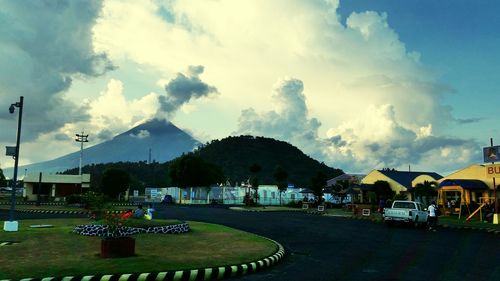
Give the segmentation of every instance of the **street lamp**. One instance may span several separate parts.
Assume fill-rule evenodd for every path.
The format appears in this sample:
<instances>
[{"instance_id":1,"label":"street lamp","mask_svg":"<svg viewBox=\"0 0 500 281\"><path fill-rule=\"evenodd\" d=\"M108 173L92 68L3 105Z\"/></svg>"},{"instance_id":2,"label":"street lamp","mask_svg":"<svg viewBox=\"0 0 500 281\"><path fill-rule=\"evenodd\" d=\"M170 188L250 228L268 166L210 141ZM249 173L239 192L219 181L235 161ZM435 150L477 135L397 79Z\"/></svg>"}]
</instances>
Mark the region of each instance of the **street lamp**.
<instances>
[{"instance_id":1,"label":"street lamp","mask_svg":"<svg viewBox=\"0 0 500 281\"><path fill-rule=\"evenodd\" d=\"M12 156L15 160L14 168L13 183L12 191L11 196L11 206L9 214L9 221L4 221L4 231L18 231L18 222L14 220L15 204L17 188L17 178L18 166L19 154L21 131L23 104L24 97L21 96L19 102L14 103L9 106L9 111L12 115L15 111L15 108L18 107L19 109L18 125L17 132L17 137L16 142L15 151Z\"/></svg>"},{"instance_id":2,"label":"street lamp","mask_svg":"<svg viewBox=\"0 0 500 281\"><path fill-rule=\"evenodd\" d=\"M83 149L83 144L84 142L88 142L88 135L84 135L84 133L82 130L82 134L76 134L76 138L75 140L76 142L80 142L81 144L80 156L79 163L79 175L83 174L82 173L82 167Z\"/></svg>"}]
</instances>

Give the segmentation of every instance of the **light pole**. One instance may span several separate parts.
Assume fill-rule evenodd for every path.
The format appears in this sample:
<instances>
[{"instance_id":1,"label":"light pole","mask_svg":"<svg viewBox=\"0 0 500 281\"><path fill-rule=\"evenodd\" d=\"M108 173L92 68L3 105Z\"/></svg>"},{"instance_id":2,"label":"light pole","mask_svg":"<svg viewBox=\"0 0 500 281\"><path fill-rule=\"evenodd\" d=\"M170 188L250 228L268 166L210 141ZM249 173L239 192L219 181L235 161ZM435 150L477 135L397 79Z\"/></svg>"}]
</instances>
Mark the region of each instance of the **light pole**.
<instances>
[{"instance_id":1,"label":"light pole","mask_svg":"<svg viewBox=\"0 0 500 281\"><path fill-rule=\"evenodd\" d=\"M17 188L17 179L18 165L20 145L21 129L22 121L23 101L25 97L21 96L19 102L11 104L8 111L12 114L15 112L15 108L18 107L19 109L18 125L15 151L13 156L15 160L14 168L13 183L12 191L11 196L11 206L9 214L9 221L4 222L4 231L18 231L18 225L17 221L14 221L15 204Z\"/></svg>"},{"instance_id":2,"label":"light pole","mask_svg":"<svg viewBox=\"0 0 500 281\"><path fill-rule=\"evenodd\" d=\"M83 174L82 173L82 167L83 149L83 144L84 142L88 142L88 135L84 135L84 133L82 130L82 134L76 134L77 139L76 137L75 141L78 142L82 143L81 144L81 147L79 163L79 175Z\"/></svg>"}]
</instances>

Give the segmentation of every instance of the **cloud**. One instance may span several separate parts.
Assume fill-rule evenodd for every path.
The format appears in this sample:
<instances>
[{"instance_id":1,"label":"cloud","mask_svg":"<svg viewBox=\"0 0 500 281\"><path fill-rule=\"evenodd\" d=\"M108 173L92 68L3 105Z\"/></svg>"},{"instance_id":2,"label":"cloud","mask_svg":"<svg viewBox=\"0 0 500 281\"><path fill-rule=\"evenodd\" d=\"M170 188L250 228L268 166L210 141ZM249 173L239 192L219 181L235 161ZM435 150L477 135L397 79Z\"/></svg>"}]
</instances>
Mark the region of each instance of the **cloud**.
<instances>
[{"instance_id":1,"label":"cloud","mask_svg":"<svg viewBox=\"0 0 500 281\"><path fill-rule=\"evenodd\" d=\"M160 95L158 99L160 106L157 115L165 115L169 117L174 113L182 106L192 100L208 96L211 94L218 94L217 89L213 86L211 86L201 80L199 77L204 71L204 67L200 65L196 66L189 66L186 75L181 73L177 73L176 77L170 80L165 86L166 95Z\"/></svg>"},{"instance_id":2,"label":"cloud","mask_svg":"<svg viewBox=\"0 0 500 281\"><path fill-rule=\"evenodd\" d=\"M132 134L131 132L130 136L136 138L141 139L148 138L150 135L149 131L145 130L141 130L136 134Z\"/></svg>"},{"instance_id":3,"label":"cloud","mask_svg":"<svg viewBox=\"0 0 500 281\"><path fill-rule=\"evenodd\" d=\"M101 10L101 1L2 1L0 14L0 65L5 66L0 69L0 87L2 91L0 98L0 105L9 104L18 100L20 95L25 97L23 124L23 139L29 141L34 139L41 134L55 130L70 122L83 121L90 119L86 108L67 99L65 92L71 86L73 79L84 79L99 76L114 68L104 52L94 53L92 41L92 29ZM7 131L16 130L13 116L0 115L0 126ZM13 140L6 134L1 134L0 141Z\"/></svg>"},{"instance_id":4,"label":"cloud","mask_svg":"<svg viewBox=\"0 0 500 281\"><path fill-rule=\"evenodd\" d=\"M444 170L449 166L449 162L464 165L470 162L475 154L478 145L475 141L455 138L434 136L432 132L432 124L423 126L415 130L400 123L396 117L394 105L388 104L368 106L367 110L358 113L358 118L352 119L328 130L325 138L320 137L318 131L321 125L317 119L310 116L303 91L304 87L301 80L287 78L279 81L274 88L273 100L274 110L258 113L252 108L246 109L241 112L238 130L233 134L246 134L267 136L287 141L299 147L306 153L317 159L323 160L333 166L357 172L367 171L377 168L394 168L405 169L410 165L416 169L420 168L426 171L434 169Z\"/></svg>"},{"instance_id":5,"label":"cloud","mask_svg":"<svg viewBox=\"0 0 500 281\"><path fill-rule=\"evenodd\" d=\"M466 124L477 123L482 121L486 119L487 118L466 118L464 119L458 118L454 120L459 124Z\"/></svg>"},{"instance_id":6,"label":"cloud","mask_svg":"<svg viewBox=\"0 0 500 281\"><path fill-rule=\"evenodd\" d=\"M419 52L409 51L389 23L390 15L371 11L352 13L342 23L336 11L340 1L225 1L177 1L135 2L107 1L104 6L105 15L96 28L96 49L110 54L113 59L129 58L137 62L161 70L169 77L188 62L196 62L211 70L205 77L224 94L207 104L191 100L190 106L196 106L196 112L177 111L174 122L182 127L190 127L195 132L194 123L208 131L233 131L273 137L289 141L311 155L331 165L348 171L363 172L382 165L401 167L421 164L427 171L445 162L449 170L473 159L474 142L450 137L455 119L451 113L453 108L442 103L443 98L456 92L452 87L439 82L432 71L422 64ZM192 96L176 95L169 97L160 96L161 113L174 112ZM454 155L458 162L446 157L425 167L425 160L441 154ZM269 87L278 77L297 77L280 80L274 88L273 95L269 95ZM189 74L178 75L174 80L189 81ZM150 42L146 48L139 46L139 42ZM201 112L210 112L210 118Z\"/></svg>"},{"instance_id":7,"label":"cloud","mask_svg":"<svg viewBox=\"0 0 500 281\"><path fill-rule=\"evenodd\" d=\"M318 159L347 171L363 172L384 165L421 165L427 170L445 163L447 170L474 159L474 142L450 137L457 122L452 113L453 107L443 105L442 98L455 93L453 87L440 83L435 76L420 60L421 54L409 50L389 24L391 15L369 11L353 13L342 23L336 11L340 1L265 0L173 1L109 1L98 1L38 2L28 9L15 1L3 3L0 18L0 64L12 66L0 72L0 86L14 93L0 100L8 106L22 93L32 93L27 98L27 107L37 106L26 111L27 133L32 138L42 131L71 135L84 129L92 133L92 141L104 140L153 115L167 117L182 128L190 127L195 135L210 133L214 137L224 137L232 131L264 135L289 141ZM80 81L97 76L111 69L110 60L124 69L127 77L106 77L109 85L93 100L71 102L66 92L76 78ZM0 111L0 125L15 133L14 116ZM165 93L156 94L150 81L163 81ZM39 136L38 140L49 140L55 136L50 133ZM297 77L279 80L269 95L269 87L280 77ZM193 65L185 73L177 73L187 65ZM221 92L217 99L202 98ZM127 97L132 90L135 99Z\"/></svg>"},{"instance_id":8,"label":"cloud","mask_svg":"<svg viewBox=\"0 0 500 281\"><path fill-rule=\"evenodd\" d=\"M315 118L309 118L307 105L305 96L303 92L304 88L302 81L291 78L285 78L277 82L274 86L272 98L275 109L267 112L257 113L254 108L249 108L242 111L238 121L238 130L233 134L245 134L260 135L289 141L293 144L298 146L310 153L322 153L314 148L318 140L318 129L322 124Z\"/></svg>"},{"instance_id":9,"label":"cloud","mask_svg":"<svg viewBox=\"0 0 500 281\"><path fill-rule=\"evenodd\" d=\"M365 112L360 113L359 118L341 124L336 128L331 128L327 133L330 143L327 147L330 159L340 163L352 163L349 168L359 171L377 168L396 168L403 169L409 165L426 170L434 170L442 171L452 163L456 165L467 165L473 158L474 153L479 145L473 140L465 140L451 137L433 136L431 124L414 130L402 124L396 119L393 105L386 104L378 106L372 106Z\"/></svg>"},{"instance_id":10,"label":"cloud","mask_svg":"<svg viewBox=\"0 0 500 281\"><path fill-rule=\"evenodd\" d=\"M95 99L91 101L87 101L88 113L92 116L86 124L88 130L94 132L94 135L101 141L108 140L114 136L127 130L134 126L144 122L149 119L153 118L154 114L158 109L158 94L152 92L137 99L128 99L124 94L124 85L122 81L114 79L110 79L108 83L106 89Z\"/></svg>"}]
</instances>

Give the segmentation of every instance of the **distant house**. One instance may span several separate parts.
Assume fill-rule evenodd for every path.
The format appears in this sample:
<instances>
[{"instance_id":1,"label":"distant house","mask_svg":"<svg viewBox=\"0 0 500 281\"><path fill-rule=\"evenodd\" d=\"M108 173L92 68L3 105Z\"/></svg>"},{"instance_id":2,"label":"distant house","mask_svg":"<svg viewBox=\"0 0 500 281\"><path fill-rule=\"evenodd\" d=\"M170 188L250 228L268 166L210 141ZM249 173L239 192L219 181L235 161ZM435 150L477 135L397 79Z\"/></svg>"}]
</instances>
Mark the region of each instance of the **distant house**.
<instances>
[{"instance_id":1,"label":"distant house","mask_svg":"<svg viewBox=\"0 0 500 281\"><path fill-rule=\"evenodd\" d=\"M24 196L30 201L34 201L38 200L45 201L64 201L67 196L83 193L90 189L90 174L74 175L46 174L41 174L41 183L40 180L40 174L29 174L24 177Z\"/></svg>"},{"instance_id":2,"label":"distant house","mask_svg":"<svg viewBox=\"0 0 500 281\"><path fill-rule=\"evenodd\" d=\"M327 180L327 187L331 187L342 181L347 181L352 184L355 184L360 182L363 177L364 179L365 175L357 174L346 174L348 173L337 176L331 179Z\"/></svg>"},{"instance_id":3,"label":"distant house","mask_svg":"<svg viewBox=\"0 0 500 281\"><path fill-rule=\"evenodd\" d=\"M377 181L384 181L388 182L392 190L398 194L406 194L409 199L413 199L411 191L418 183L422 183L425 181L433 182L432 181L436 182L444 177L434 172L423 172L401 171L386 169L380 170L373 170L368 174L361 180L361 184L368 185L373 185Z\"/></svg>"},{"instance_id":4,"label":"distant house","mask_svg":"<svg viewBox=\"0 0 500 281\"><path fill-rule=\"evenodd\" d=\"M354 194L359 194L359 184L361 180L365 177L365 175L359 174L350 174L346 173L338 176L331 179L327 180L327 183L324 196L325 201L337 204L343 202L351 202ZM349 187L342 190L336 190L332 187L346 180L349 184Z\"/></svg>"}]
</instances>

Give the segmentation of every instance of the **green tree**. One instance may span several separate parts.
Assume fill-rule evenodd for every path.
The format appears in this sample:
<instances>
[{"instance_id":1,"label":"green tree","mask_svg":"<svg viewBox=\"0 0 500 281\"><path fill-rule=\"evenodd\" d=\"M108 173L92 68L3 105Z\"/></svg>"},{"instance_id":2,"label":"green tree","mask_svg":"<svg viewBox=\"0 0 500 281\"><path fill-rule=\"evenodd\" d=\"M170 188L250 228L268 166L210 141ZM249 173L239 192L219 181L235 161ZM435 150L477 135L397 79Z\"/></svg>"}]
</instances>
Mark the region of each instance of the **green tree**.
<instances>
[{"instance_id":1,"label":"green tree","mask_svg":"<svg viewBox=\"0 0 500 281\"><path fill-rule=\"evenodd\" d=\"M209 187L211 185L223 182L225 178L222 169L217 165L204 161L201 157L191 154L187 154L177 158L170 163L168 171L169 176L172 183L182 189L189 187Z\"/></svg>"},{"instance_id":2,"label":"green tree","mask_svg":"<svg viewBox=\"0 0 500 281\"><path fill-rule=\"evenodd\" d=\"M422 183L418 183L413 190L413 191L415 198L420 198L424 205L428 205L430 199L436 196L437 196L437 192L436 187L437 189L437 183L434 181L425 181Z\"/></svg>"},{"instance_id":3,"label":"green tree","mask_svg":"<svg viewBox=\"0 0 500 281\"><path fill-rule=\"evenodd\" d=\"M372 190L377 196L377 201L381 199L386 199L393 198L395 194L395 193L391 188L388 182L387 181L379 180L373 184L373 190Z\"/></svg>"},{"instance_id":4,"label":"green tree","mask_svg":"<svg viewBox=\"0 0 500 281\"><path fill-rule=\"evenodd\" d=\"M315 176L314 175L311 179L311 189L316 197L318 201L320 204L323 200L323 196L324 192L323 190L326 186L328 178L326 174L325 175L322 171L318 171Z\"/></svg>"},{"instance_id":5,"label":"green tree","mask_svg":"<svg viewBox=\"0 0 500 281\"><path fill-rule=\"evenodd\" d=\"M287 180L288 176L288 172L278 165L277 167L276 165L274 172L273 171L273 176L277 185L279 191L280 201L280 205L282 205L282 193L286 191L288 186Z\"/></svg>"},{"instance_id":6,"label":"green tree","mask_svg":"<svg viewBox=\"0 0 500 281\"><path fill-rule=\"evenodd\" d=\"M0 186L4 187L7 186L7 182L2 169L0 167Z\"/></svg>"},{"instance_id":7,"label":"green tree","mask_svg":"<svg viewBox=\"0 0 500 281\"><path fill-rule=\"evenodd\" d=\"M400 194L395 194L393 198L393 200L408 200L408 198L407 194L403 193L398 193Z\"/></svg>"},{"instance_id":8,"label":"green tree","mask_svg":"<svg viewBox=\"0 0 500 281\"><path fill-rule=\"evenodd\" d=\"M334 192L338 193L343 190L347 190L349 188L350 184L349 180L340 180L342 181L337 181L335 185L333 187ZM342 205L343 200L346 198L347 194L347 193L343 192L345 193L340 193L340 202Z\"/></svg>"},{"instance_id":9,"label":"green tree","mask_svg":"<svg viewBox=\"0 0 500 281\"><path fill-rule=\"evenodd\" d=\"M125 170L118 168L107 168L103 173L101 180L100 188L102 192L106 195L111 198L116 198L120 193L125 191L129 188L130 178L129 173Z\"/></svg>"},{"instance_id":10,"label":"green tree","mask_svg":"<svg viewBox=\"0 0 500 281\"><path fill-rule=\"evenodd\" d=\"M249 168L249 170L252 175L250 180L250 184L254 192L255 199L254 199L257 204L258 200L258 195L259 179L258 175L262 168L259 164L255 163L253 163Z\"/></svg>"}]
</instances>

